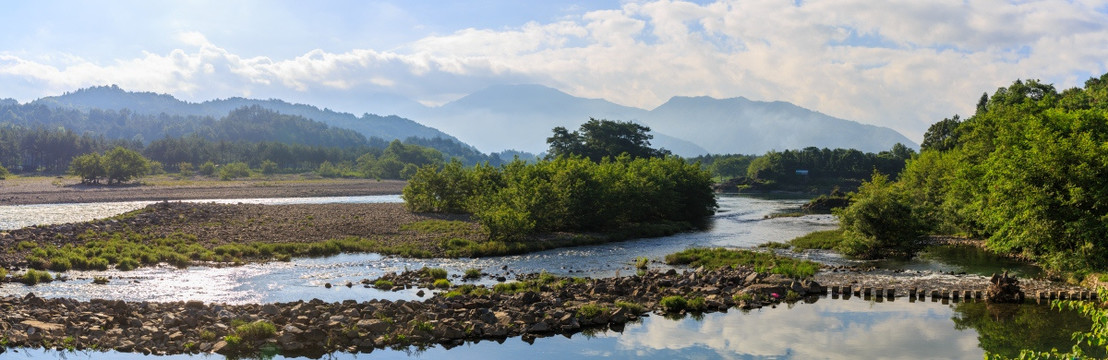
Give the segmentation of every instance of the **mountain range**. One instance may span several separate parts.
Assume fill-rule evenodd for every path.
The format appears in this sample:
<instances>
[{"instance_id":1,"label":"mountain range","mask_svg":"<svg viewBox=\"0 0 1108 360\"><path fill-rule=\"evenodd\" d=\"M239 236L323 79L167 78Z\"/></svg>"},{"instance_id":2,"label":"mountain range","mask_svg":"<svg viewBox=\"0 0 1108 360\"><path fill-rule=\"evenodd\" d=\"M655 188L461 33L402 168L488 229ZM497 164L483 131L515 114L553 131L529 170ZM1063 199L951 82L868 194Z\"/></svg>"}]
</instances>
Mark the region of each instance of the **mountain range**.
<instances>
[{"instance_id":1,"label":"mountain range","mask_svg":"<svg viewBox=\"0 0 1108 360\"><path fill-rule=\"evenodd\" d=\"M651 127L654 147L665 148L680 156L694 156L709 153L761 154L771 150L797 149L811 146L831 148L852 148L868 152L888 151L896 142L918 149L917 144L892 129L836 118L785 102L753 101L745 98L675 97L652 110L624 106L604 100L576 97L545 86L524 84L492 86L441 106L429 107L396 95L368 94L366 104L373 107L361 116L273 99L263 100L240 98L219 99L197 103L185 102L168 95L145 92L129 92L114 86L95 87L33 101L39 104L85 110L95 108L116 110L126 108L135 113L209 116L219 118L238 108L255 105L286 114L302 116L335 127L352 129L366 136L388 140L412 137L449 139L485 152L509 149L540 153L546 150L546 140L554 127L561 126L573 130L591 118L630 121ZM382 116L373 114L397 114Z\"/></svg>"}]
</instances>

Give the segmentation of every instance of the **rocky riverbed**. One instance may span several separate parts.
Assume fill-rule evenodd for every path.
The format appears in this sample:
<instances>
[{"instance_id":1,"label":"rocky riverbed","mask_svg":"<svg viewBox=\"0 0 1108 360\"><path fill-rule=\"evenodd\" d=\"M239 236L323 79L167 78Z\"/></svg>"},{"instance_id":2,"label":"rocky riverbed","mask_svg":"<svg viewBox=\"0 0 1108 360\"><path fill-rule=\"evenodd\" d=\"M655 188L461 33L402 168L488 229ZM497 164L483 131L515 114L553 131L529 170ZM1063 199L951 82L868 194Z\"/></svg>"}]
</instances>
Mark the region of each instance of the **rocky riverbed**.
<instances>
[{"instance_id":1,"label":"rocky riverbed","mask_svg":"<svg viewBox=\"0 0 1108 360\"><path fill-rule=\"evenodd\" d=\"M368 352L378 348L436 344L459 345L467 341L494 340L523 335L524 339L561 334L570 334L590 329L618 328L649 313L679 315L692 311L703 312L723 311L737 306L745 308L758 307L802 296L823 291L815 282L790 280L777 275L765 276L744 268L742 269L648 272L639 275L602 279L555 279L528 290L509 292L489 291L482 295L447 296L441 291L424 301L348 300L337 304L320 301L241 305L207 304L198 301L161 303L96 300L84 302L67 299L44 299L31 294L0 298L0 332L9 347L34 347L111 350L161 354L194 353L242 353L269 346L287 354L321 354L334 351ZM272 324L272 333L243 328L255 323ZM681 297L689 302L678 307L665 297Z\"/></svg>"}]
</instances>

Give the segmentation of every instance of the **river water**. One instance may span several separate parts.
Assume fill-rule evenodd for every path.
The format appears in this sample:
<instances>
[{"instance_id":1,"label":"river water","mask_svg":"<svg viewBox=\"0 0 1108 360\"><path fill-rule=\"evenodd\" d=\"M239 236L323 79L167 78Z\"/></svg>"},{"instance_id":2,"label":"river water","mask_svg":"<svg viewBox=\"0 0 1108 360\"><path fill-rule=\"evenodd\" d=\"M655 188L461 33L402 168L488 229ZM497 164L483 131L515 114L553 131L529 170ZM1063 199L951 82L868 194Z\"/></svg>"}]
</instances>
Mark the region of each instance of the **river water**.
<instances>
[{"instance_id":1,"label":"river water","mask_svg":"<svg viewBox=\"0 0 1108 360\"><path fill-rule=\"evenodd\" d=\"M867 358L981 358L984 349L1011 353L1013 348L1032 347L1042 350L1069 348L1069 333L1089 328L1088 322L1072 314L1059 314L1044 306L1024 305L1002 311L977 303L944 304L931 302L910 302L904 299L879 304L856 298L852 300L823 299L809 304L705 315L700 319L667 319L653 315L620 331L602 331L594 334L536 339L533 345L516 338L500 343L486 341L447 350L439 346L421 350L378 350L369 355L329 354L331 358L532 358L735 358L748 359ZM30 287L11 283L0 286L0 296L22 296L29 292L45 297L70 297L82 300L96 298L148 301L201 300L207 302L238 303L282 302L317 298L327 301L382 299L417 299L416 289L384 293L357 283L387 273L428 266L445 268L453 275L472 267L512 277L516 274L546 271L559 275L601 277L633 273L631 262L642 255L659 261L664 255L690 247L724 246L749 248L770 241L784 241L815 231L835 228L837 223L830 215L766 218L769 214L796 209L804 199L723 196L709 229L666 237L546 251L532 254L480 259L407 259L368 254L353 254L223 268L197 267L182 270L170 267L145 268L127 272L68 272L69 280ZM81 221L127 212L146 205L150 202L36 205L25 207L0 207L0 223L21 223ZM61 352L31 349L11 349L0 358L137 359L143 355L90 352ZM399 202L399 196L338 198L223 200L217 202L278 204L295 202ZM911 261L897 266L912 268L959 265L944 263L941 257ZM826 253L800 254L828 262L850 262ZM71 221L37 216L45 209L70 216ZM109 285L91 285L93 275L113 278ZM340 286L348 281L356 284L352 287ZM340 285L326 289L325 283Z\"/></svg>"}]
</instances>

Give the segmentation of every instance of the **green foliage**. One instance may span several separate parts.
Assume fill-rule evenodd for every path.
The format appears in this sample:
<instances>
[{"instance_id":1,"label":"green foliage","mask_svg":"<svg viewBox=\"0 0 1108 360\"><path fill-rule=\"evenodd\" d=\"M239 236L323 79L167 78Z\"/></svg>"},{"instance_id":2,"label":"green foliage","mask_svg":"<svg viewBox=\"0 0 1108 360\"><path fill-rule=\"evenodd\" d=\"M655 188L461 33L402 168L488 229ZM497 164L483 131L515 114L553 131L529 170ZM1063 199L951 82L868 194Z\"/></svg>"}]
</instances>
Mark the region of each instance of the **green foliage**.
<instances>
[{"instance_id":1,"label":"green foliage","mask_svg":"<svg viewBox=\"0 0 1108 360\"><path fill-rule=\"evenodd\" d=\"M0 267L0 282L3 282L6 278L8 274L8 270L6 268Z\"/></svg>"},{"instance_id":2,"label":"green foliage","mask_svg":"<svg viewBox=\"0 0 1108 360\"><path fill-rule=\"evenodd\" d=\"M378 289L382 289L385 290L390 289L394 287L394 283L388 280L380 279L374 282L374 287Z\"/></svg>"},{"instance_id":3,"label":"green foliage","mask_svg":"<svg viewBox=\"0 0 1108 360\"><path fill-rule=\"evenodd\" d=\"M105 154L101 160L109 184L127 182L134 178L142 176L149 172L149 161L136 151L119 146L117 146Z\"/></svg>"},{"instance_id":4,"label":"green foliage","mask_svg":"<svg viewBox=\"0 0 1108 360\"><path fill-rule=\"evenodd\" d=\"M207 176L211 176L215 175L216 171L216 165L211 161L207 161L202 164L199 168L198 172L202 175Z\"/></svg>"},{"instance_id":5,"label":"green foliage","mask_svg":"<svg viewBox=\"0 0 1108 360\"><path fill-rule=\"evenodd\" d=\"M687 309L688 305L688 300L682 296L678 295L673 295L664 297L659 301L659 305L667 312L679 312Z\"/></svg>"},{"instance_id":6,"label":"green foliage","mask_svg":"<svg viewBox=\"0 0 1108 360\"><path fill-rule=\"evenodd\" d=\"M249 167L246 163L240 162L232 162L234 163L227 164L220 168L220 179L223 180L232 180L232 179L248 177L250 176L250 171Z\"/></svg>"},{"instance_id":7,"label":"green foliage","mask_svg":"<svg viewBox=\"0 0 1108 360\"><path fill-rule=\"evenodd\" d=\"M465 270L464 274L463 279L471 280L480 279L481 277L481 270L476 268L470 268Z\"/></svg>"},{"instance_id":8,"label":"green foliage","mask_svg":"<svg viewBox=\"0 0 1108 360\"><path fill-rule=\"evenodd\" d=\"M423 167L409 182L404 191L406 205L410 211L470 212L487 230L491 238L498 241L518 240L534 233L614 230L638 224L656 224L668 222L698 223L713 213L716 205L709 175L698 167L675 157L634 159L624 156L611 160L596 163L586 159L561 157L529 164L517 160L500 168L482 166L466 169L456 162L439 169Z\"/></svg>"},{"instance_id":9,"label":"green foliage","mask_svg":"<svg viewBox=\"0 0 1108 360\"><path fill-rule=\"evenodd\" d=\"M0 166L0 180L3 180L10 176L11 174L8 169L1 165Z\"/></svg>"},{"instance_id":10,"label":"green foliage","mask_svg":"<svg viewBox=\"0 0 1108 360\"><path fill-rule=\"evenodd\" d=\"M35 285L41 283L50 282L54 280L54 277L48 272L31 269L28 269L24 274L16 279L27 285Z\"/></svg>"},{"instance_id":11,"label":"green foliage","mask_svg":"<svg viewBox=\"0 0 1108 360\"><path fill-rule=\"evenodd\" d=\"M625 301L619 300L621 301L616 301L614 305L619 308L625 309L631 313L636 314L641 314L645 313L647 309L643 306L639 304L631 302Z\"/></svg>"},{"instance_id":12,"label":"green foliage","mask_svg":"<svg viewBox=\"0 0 1108 360\"><path fill-rule=\"evenodd\" d=\"M581 156L596 162L601 161L604 157L614 158L625 154L631 158L662 157L669 155L669 151L650 148L649 140L653 138L649 133L651 128L630 122L591 119L580 126L580 130L570 133L565 127L557 127L553 129L553 134L547 141L549 148L547 158L552 159L560 157Z\"/></svg>"},{"instance_id":13,"label":"green foliage","mask_svg":"<svg viewBox=\"0 0 1108 360\"><path fill-rule=\"evenodd\" d=\"M714 269L725 267L747 266L758 272L766 272L801 278L813 276L819 270L819 264L811 261L788 258L769 253L758 252L749 250L736 250L720 248L692 248L665 256L666 263L672 265L689 265L695 267L704 267Z\"/></svg>"},{"instance_id":14,"label":"green foliage","mask_svg":"<svg viewBox=\"0 0 1108 360\"><path fill-rule=\"evenodd\" d=\"M649 261L649 258L645 257L637 257L635 261L635 267L638 269L646 269L648 265Z\"/></svg>"},{"instance_id":15,"label":"green foliage","mask_svg":"<svg viewBox=\"0 0 1108 360\"><path fill-rule=\"evenodd\" d=\"M445 269L439 268L431 268L423 267L420 272L425 276L429 278L437 280L438 279L447 279L448 273Z\"/></svg>"},{"instance_id":16,"label":"green foliage","mask_svg":"<svg viewBox=\"0 0 1108 360\"><path fill-rule=\"evenodd\" d=\"M242 340L251 341L263 340L271 338L275 336L277 330L275 325L265 320L258 320L250 323L240 325L234 328L235 334L239 336Z\"/></svg>"},{"instance_id":17,"label":"green foliage","mask_svg":"<svg viewBox=\"0 0 1108 360\"><path fill-rule=\"evenodd\" d=\"M70 173L81 178L82 183L89 184L98 183L99 179L106 176L106 171L102 163L102 159L100 155L96 153L91 153L78 156L71 161L69 169Z\"/></svg>"},{"instance_id":18,"label":"green foliage","mask_svg":"<svg viewBox=\"0 0 1108 360\"><path fill-rule=\"evenodd\" d=\"M278 172L279 168L278 164L271 160L267 159L261 162L260 171L262 174L269 175L275 174Z\"/></svg>"},{"instance_id":19,"label":"green foliage","mask_svg":"<svg viewBox=\"0 0 1108 360\"><path fill-rule=\"evenodd\" d=\"M602 306L594 303L588 303L580 306L576 312L577 316L586 319L591 319L608 312L608 308Z\"/></svg>"},{"instance_id":20,"label":"green foliage","mask_svg":"<svg viewBox=\"0 0 1108 360\"><path fill-rule=\"evenodd\" d=\"M889 182L886 176L875 172L871 181L863 183L850 206L835 211L843 230L843 242L836 248L847 255L863 258L876 258L884 256L904 256L913 254L919 248L919 239L924 232L924 227L909 200L900 193L899 189Z\"/></svg>"},{"instance_id":21,"label":"green foliage","mask_svg":"<svg viewBox=\"0 0 1108 360\"><path fill-rule=\"evenodd\" d=\"M1108 309L1101 304L1096 302L1069 300L1053 300L1050 308L1062 311L1076 311L1092 321L1090 331L1072 333L1074 344L1069 352L1062 352L1055 349L1048 351L1037 351L1029 349L1022 349L1014 359L1027 360L1065 360L1072 359L1097 358L1087 352L1102 352L1108 352ZM990 360L1003 360L1010 358L1004 354L995 353L986 350L985 359ZM1100 299L1108 298L1108 290L1101 288L1098 293Z\"/></svg>"},{"instance_id":22,"label":"green foliage","mask_svg":"<svg viewBox=\"0 0 1108 360\"><path fill-rule=\"evenodd\" d=\"M843 229L817 231L788 241L788 245L791 245L795 250L818 249L828 250L837 248L843 241Z\"/></svg>"},{"instance_id":23,"label":"green foliage","mask_svg":"<svg viewBox=\"0 0 1108 360\"><path fill-rule=\"evenodd\" d=\"M1087 81L1084 88L1067 89L1059 94L1053 86L1034 81L1018 81L981 99L976 114L959 123L954 119L947 119L932 127L939 141L930 142L921 156L905 169L900 191L919 219L935 231L988 238L988 247L1001 252L1018 253L1031 258L1052 271L1080 271L1105 268L1108 264L1108 226L1108 188L1104 181L1108 174L1108 74Z\"/></svg>"},{"instance_id":24,"label":"green foliage","mask_svg":"<svg viewBox=\"0 0 1108 360\"><path fill-rule=\"evenodd\" d=\"M445 289L450 288L452 284L449 280L443 278L441 279L434 280L433 287L441 289Z\"/></svg>"},{"instance_id":25,"label":"green foliage","mask_svg":"<svg viewBox=\"0 0 1108 360\"><path fill-rule=\"evenodd\" d=\"M334 178L343 176L341 169L336 166L329 161L324 161L317 170L317 174L323 177Z\"/></svg>"}]
</instances>

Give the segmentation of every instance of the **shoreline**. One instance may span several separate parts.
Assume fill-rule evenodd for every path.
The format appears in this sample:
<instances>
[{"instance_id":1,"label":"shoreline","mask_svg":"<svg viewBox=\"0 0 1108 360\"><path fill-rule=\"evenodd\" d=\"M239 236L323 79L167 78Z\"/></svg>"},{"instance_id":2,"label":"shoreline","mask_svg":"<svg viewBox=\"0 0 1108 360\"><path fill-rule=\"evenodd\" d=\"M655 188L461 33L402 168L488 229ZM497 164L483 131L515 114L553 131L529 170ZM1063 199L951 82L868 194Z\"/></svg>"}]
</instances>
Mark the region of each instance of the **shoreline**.
<instances>
[{"instance_id":1,"label":"shoreline","mask_svg":"<svg viewBox=\"0 0 1108 360\"><path fill-rule=\"evenodd\" d=\"M224 181L209 178L195 177L187 179L179 179L162 175L142 179L141 183L116 186L80 184L78 179L71 177L35 177L0 180L0 206L63 203L95 203L100 202L229 199L289 197L307 197L385 195L400 194L407 182L401 180L339 179L312 178L299 175L281 175L264 178Z\"/></svg>"}]
</instances>

